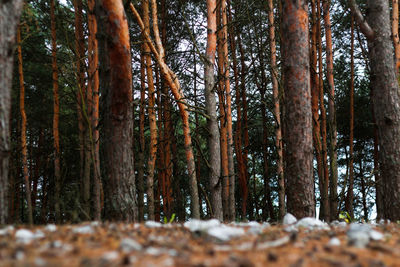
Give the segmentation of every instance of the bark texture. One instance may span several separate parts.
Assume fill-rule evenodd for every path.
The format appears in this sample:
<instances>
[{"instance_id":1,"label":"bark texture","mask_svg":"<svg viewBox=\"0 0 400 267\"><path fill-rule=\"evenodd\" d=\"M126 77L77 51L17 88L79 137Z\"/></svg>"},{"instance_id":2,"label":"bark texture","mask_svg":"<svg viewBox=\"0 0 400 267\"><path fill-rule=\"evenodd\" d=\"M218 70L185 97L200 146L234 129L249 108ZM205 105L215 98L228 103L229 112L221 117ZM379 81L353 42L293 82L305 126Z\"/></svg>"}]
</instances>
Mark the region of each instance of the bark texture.
<instances>
[{"instance_id":1,"label":"bark texture","mask_svg":"<svg viewBox=\"0 0 400 267\"><path fill-rule=\"evenodd\" d=\"M285 33L282 37L283 70L285 90L285 129L291 129L284 132L286 173L287 187L287 205L288 211L298 218L310 216L314 216L315 212L314 207L314 187L312 161L313 161L312 142L312 124L309 59L308 18L308 14L307 1L303 0L291 1L293 0L284 0L282 3L283 12L282 23L282 32Z\"/></svg>"},{"instance_id":2,"label":"bark texture","mask_svg":"<svg viewBox=\"0 0 400 267\"><path fill-rule=\"evenodd\" d=\"M280 103L280 99L278 79L278 71L276 55L275 27L274 22L274 9L273 0L268 0L268 9L269 31L270 49L271 67L271 75L273 91L274 106L275 126L275 144L278 157L277 162L278 193L279 209L279 219L282 219L285 214L285 185L283 169L283 153L282 130L281 120Z\"/></svg>"},{"instance_id":3,"label":"bark texture","mask_svg":"<svg viewBox=\"0 0 400 267\"><path fill-rule=\"evenodd\" d=\"M136 205L136 194L135 177L133 165L133 124L132 79L130 46L128 25L122 1L102 0L97 2L96 13L98 26L100 65L100 86L102 94L103 104L102 102L104 127L103 144L105 163L105 175L104 180L106 191L105 214L107 220L116 220L135 221L137 216Z\"/></svg>"},{"instance_id":4,"label":"bark texture","mask_svg":"<svg viewBox=\"0 0 400 267\"><path fill-rule=\"evenodd\" d=\"M374 38L368 40L369 48L369 54L371 74L371 83L374 91L373 98L373 103L379 139L379 153L380 167L383 182L385 218L395 221L400 219L400 118L400 104L399 88L393 56L393 47L391 38L389 6L388 1L382 0L369 0L367 21L373 30L375 34Z\"/></svg>"},{"instance_id":5,"label":"bark texture","mask_svg":"<svg viewBox=\"0 0 400 267\"><path fill-rule=\"evenodd\" d=\"M54 175L55 179L54 192L54 204L55 218L57 223L61 223L61 205L60 201L61 187L60 146L59 133L59 95L58 76L57 55L56 32L55 7L55 0L51 0L50 3L51 30L52 64L53 93L53 133L54 145Z\"/></svg>"},{"instance_id":6,"label":"bark texture","mask_svg":"<svg viewBox=\"0 0 400 267\"><path fill-rule=\"evenodd\" d=\"M21 31L19 26L17 31L18 53L18 68L20 87L20 102L21 124L21 149L22 157L23 173L26 199L27 203L27 210L28 224L33 225L33 217L31 196L30 179L28 168L28 153L27 148L26 129L27 121L25 109L25 91L23 71L22 50Z\"/></svg>"},{"instance_id":7,"label":"bark texture","mask_svg":"<svg viewBox=\"0 0 400 267\"><path fill-rule=\"evenodd\" d=\"M0 2L0 224L5 224L7 219L8 205L8 175L9 167L10 145L9 129L11 100L10 91L11 93L13 62L13 52L17 26L24 1L16 0L14 1L4 1Z\"/></svg>"},{"instance_id":8,"label":"bark texture","mask_svg":"<svg viewBox=\"0 0 400 267\"><path fill-rule=\"evenodd\" d=\"M207 114L208 116L207 121L207 125L209 133L208 139L209 157L210 168L209 179L211 195L211 201L213 217L222 220L223 218L222 208L221 185L220 177L221 171L220 141L216 109L216 103L215 96L216 88L214 80L214 67L216 48L217 37L216 33L217 29L216 6L217 6L216 0L207 0L207 39L206 58L204 74L205 84L205 97Z\"/></svg>"}]
</instances>

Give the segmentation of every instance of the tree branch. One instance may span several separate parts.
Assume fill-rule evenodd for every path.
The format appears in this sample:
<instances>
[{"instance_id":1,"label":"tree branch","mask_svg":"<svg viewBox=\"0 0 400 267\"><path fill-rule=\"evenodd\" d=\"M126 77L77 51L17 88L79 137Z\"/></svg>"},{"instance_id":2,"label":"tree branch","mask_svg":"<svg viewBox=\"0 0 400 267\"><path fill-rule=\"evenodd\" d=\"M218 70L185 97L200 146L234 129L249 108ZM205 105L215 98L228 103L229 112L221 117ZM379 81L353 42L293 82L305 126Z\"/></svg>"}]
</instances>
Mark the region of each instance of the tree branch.
<instances>
[{"instance_id":1,"label":"tree branch","mask_svg":"<svg viewBox=\"0 0 400 267\"><path fill-rule=\"evenodd\" d=\"M375 38L375 33L374 31L367 22L361 12L358 6L355 1L356 0L349 0L349 4L351 12L359 26L361 31L365 35L367 39L372 40Z\"/></svg>"}]
</instances>

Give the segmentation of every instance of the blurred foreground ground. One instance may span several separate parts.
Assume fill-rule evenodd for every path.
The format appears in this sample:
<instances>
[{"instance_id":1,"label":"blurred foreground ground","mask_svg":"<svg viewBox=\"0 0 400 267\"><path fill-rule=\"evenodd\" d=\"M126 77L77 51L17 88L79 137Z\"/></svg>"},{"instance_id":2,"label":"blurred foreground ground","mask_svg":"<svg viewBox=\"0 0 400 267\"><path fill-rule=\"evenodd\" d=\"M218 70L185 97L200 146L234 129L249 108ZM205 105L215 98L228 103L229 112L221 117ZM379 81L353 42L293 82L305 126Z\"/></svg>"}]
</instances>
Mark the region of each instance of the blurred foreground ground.
<instances>
[{"instance_id":1,"label":"blurred foreground ground","mask_svg":"<svg viewBox=\"0 0 400 267\"><path fill-rule=\"evenodd\" d=\"M52 225L32 227L12 226L0 228L0 266L127 266L224 266L228 267L275 266L400 266L400 226L396 224L368 225L348 225L341 223L328 225L318 221L312 221L308 224L294 223L290 225L272 225L255 223L221 224L216 221L194 221L184 224L161 224L153 222L142 224L91 223L59 226Z\"/></svg>"}]
</instances>

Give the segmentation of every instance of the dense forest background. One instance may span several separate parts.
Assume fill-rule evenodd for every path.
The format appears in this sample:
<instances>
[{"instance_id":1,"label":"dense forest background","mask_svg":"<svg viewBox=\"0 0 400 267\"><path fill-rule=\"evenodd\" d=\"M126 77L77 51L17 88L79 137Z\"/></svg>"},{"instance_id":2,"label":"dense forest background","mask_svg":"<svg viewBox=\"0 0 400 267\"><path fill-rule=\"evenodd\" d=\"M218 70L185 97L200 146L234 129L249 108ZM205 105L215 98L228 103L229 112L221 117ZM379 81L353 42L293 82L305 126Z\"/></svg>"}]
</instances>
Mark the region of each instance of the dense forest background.
<instances>
[{"instance_id":1,"label":"dense forest background","mask_svg":"<svg viewBox=\"0 0 400 267\"><path fill-rule=\"evenodd\" d=\"M15 48L12 93L11 131L12 148L9 174L8 219L10 223L29 223L28 201L26 197L27 175L34 223L59 222L79 222L84 220L99 219L95 205L100 205L102 220L112 219L103 211L107 179L102 167L112 163L102 149L102 136L104 129L102 103L103 94L100 87L99 120L98 125L92 123L95 108L94 93L86 91L91 80L90 51L90 31L91 1L73 0L54 3L54 19L52 23L50 1L36 0L25 2L19 26L21 58ZM367 221L384 216L379 205L379 169L377 163L378 144L372 109L369 62L367 41L355 23L345 1L313 1L309 1L310 52L315 42L318 62L311 64L310 69L316 76L323 94L317 108L321 131L327 133L325 146L327 164L320 169L317 160L325 151L314 152L314 174L315 208L322 219L332 220L347 212L354 219ZM273 84L274 76L278 82L280 107L278 117L285 113L281 53L281 1L227 0L226 24L218 24L218 32L227 29L224 41L228 50L226 57L218 51L214 71L217 91L223 91L227 69L230 86L233 140L234 176L218 173L225 210L233 180L234 211L224 212L223 220L278 220L282 217L279 178L280 158L276 141L278 124ZM187 167L184 129L177 103L171 93L154 55L148 61L143 34L129 4L124 4L129 27L132 69L133 101L133 148L136 183L138 219L169 220L173 217L182 222L190 217L190 204L193 200L191 180ZM205 75L207 36L207 1L160 0L158 4L158 21L165 50L165 62L178 78L187 106L194 154L201 219L215 217L214 198L210 189L210 150L208 143L210 135L205 90ZM58 71L59 123L59 153L54 147L54 63ZM226 128L226 94L221 93L215 108L219 122L221 147L224 142L221 128ZM337 168L337 197L333 200L322 187L321 172L329 174L328 182L336 172L329 167ZM24 99L26 119L26 131L23 127L20 102L21 89L19 65L23 70ZM333 69L334 95L330 93L328 50L333 48ZM322 208L324 199L338 204L328 217ZM276 51L271 51L271 11L273 11ZM148 66L154 79L153 92L149 91L148 72L144 73ZM98 176L102 182L98 203L94 200ZM133 1L134 5L144 20L142 1ZM96 167L95 152L98 144L100 148L100 169ZM325 4L330 12L330 28L323 19L327 11ZM149 188L155 200L149 213ZM276 69L271 68L272 53L276 54ZM327 43L327 29L331 29L332 44ZM56 40L56 61L52 63L55 50L51 40ZM54 160L59 157L59 178ZM26 144L21 143L22 132L26 132ZM365 13L365 1L360 1L361 12ZM322 125L324 115L328 117L325 130ZM229 165L226 157L221 156L222 164ZM334 156L333 152L337 152L337 166L332 160ZM328 106L331 99L334 103L334 111ZM154 140L154 124L159 131ZM291 129L283 127L282 131L290 133ZM337 145L332 143L337 133ZM50 25L55 25L54 36ZM94 135L96 129L101 137Z\"/></svg>"}]
</instances>

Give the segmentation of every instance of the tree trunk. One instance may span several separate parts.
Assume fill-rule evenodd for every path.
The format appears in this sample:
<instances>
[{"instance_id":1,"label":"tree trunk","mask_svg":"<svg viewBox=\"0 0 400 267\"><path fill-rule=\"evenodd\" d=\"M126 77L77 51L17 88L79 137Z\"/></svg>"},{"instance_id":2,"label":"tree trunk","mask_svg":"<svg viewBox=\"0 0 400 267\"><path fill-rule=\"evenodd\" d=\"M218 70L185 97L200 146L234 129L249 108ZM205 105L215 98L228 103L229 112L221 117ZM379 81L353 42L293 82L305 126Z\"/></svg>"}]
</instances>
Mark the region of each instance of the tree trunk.
<instances>
[{"instance_id":1,"label":"tree trunk","mask_svg":"<svg viewBox=\"0 0 400 267\"><path fill-rule=\"evenodd\" d=\"M373 103L378 130L380 153L379 157L381 164L381 172L384 188L384 203L385 217L394 221L400 219L400 142L400 123L399 88L393 56L393 46L391 40L389 6L387 1L381 0L369 0L368 5L369 11L367 20L375 34L375 39L369 39L369 54L371 74L371 82L374 92Z\"/></svg>"},{"instance_id":2,"label":"tree trunk","mask_svg":"<svg viewBox=\"0 0 400 267\"><path fill-rule=\"evenodd\" d=\"M215 92L217 87L215 86L214 79L214 67L217 37L216 33L217 27L217 22L216 11L217 5L216 0L207 0L207 41L205 69L204 71L205 87L205 96L207 115L208 115L207 122L207 126L209 134L208 137L209 159L210 167L209 180L211 195L212 214L214 218L221 220L223 219L222 205L221 188L220 176L221 172L221 152L216 107Z\"/></svg>"},{"instance_id":3,"label":"tree trunk","mask_svg":"<svg viewBox=\"0 0 400 267\"><path fill-rule=\"evenodd\" d=\"M148 220L154 220L154 177L155 165L157 149L157 129L155 113L155 96L151 58L149 45L144 41L144 53L146 70L148 85L148 111L150 130L150 141L148 163L147 188ZM149 4L149 0L143 0L142 2L143 20L146 34L150 34Z\"/></svg>"},{"instance_id":4,"label":"tree trunk","mask_svg":"<svg viewBox=\"0 0 400 267\"><path fill-rule=\"evenodd\" d=\"M238 69L237 67L238 65L236 54L235 29L234 27L230 27L229 36L230 49L232 54L232 65L234 77L235 90L236 100L235 98L236 108L236 115L237 119L236 124L236 132L234 138L234 145L236 153L237 164L239 185L241 195L243 195L242 191L243 189L242 185L244 180L243 171L242 157L241 142L242 144L241 137L241 114L240 95L240 91ZM236 218L235 201L231 207L231 212L232 220ZM232 21L232 13L229 5L228 12L229 23L233 22ZM230 189L230 196L235 194L234 188L232 186Z\"/></svg>"},{"instance_id":5,"label":"tree trunk","mask_svg":"<svg viewBox=\"0 0 400 267\"><path fill-rule=\"evenodd\" d=\"M325 186L324 191L328 191L328 184L329 186L329 200L328 205L325 212L325 221L333 220L337 219L337 188L338 178L337 155L337 128L336 119L335 96L335 92L333 70L333 59L332 36L330 17L330 0L323 0L324 19L325 25L326 47L326 54L327 74L329 89L329 106L329 127L330 147L329 151L330 165L330 179L324 177L326 182Z\"/></svg>"},{"instance_id":6,"label":"tree trunk","mask_svg":"<svg viewBox=\"0 0 400 267\"><path fill-rule=\"evenodd\" d=\"M81 172L81 204L84 212L90 217L91 184L90 182L91 178L90 174L91 168L91 143L89 129L91 130L89 117L91 113L91 109L92 101L88 101L92 99L91 88L88 86L86 87L84 76L84 67L85 69L84 60L85 53L84 46L83 26L82 15L82 0L74 0L75 20L75 39L76 71L77 85L78 89L77 92L78 114L79 136L80 140Z\"/></svg>"},{"instance_id":7,"label":"tree trunk","mask_svg":"<svg viewBox=\"0 0 400 267\"><path fill-rule=\"evenodd\" d=\"M308 216L313 217L315 212L314 207L314 183L312 174L313 170L312 163L313 159L312 146L312 124L309 63L308 14L307 1L303 0L292 1L286 0L282 2L283 13L282 24L282 32L285 33L282 37L283 68L285 91L285 129L291 129L284 132L284 138L286 146L285 155L287 187L287 201L288 211L298 218L306 217Z\"/></svg>"},{"instance_id":8,"label":"tree trunk","mask_svg":"<svg viewBox=\"0 0 400 267\"><path fill-rule=\"evenodd\" d=\"M142 44L141 51L141 68L140 66L141 80L140 102L139 109L139 136L138 173L137 181L138 193L138 221L140 222L144 221L144 168L145 168L144 164L145 158L145 138L144 134L145 122L145 89L146 69L145 65L144 44Z\"/></svg>"},{"instance_id":9,"label":"tree trunk","mask_svg":"<svg viewBox=\"0 0 400 267\"><path fill-rule=\"evenodd\" d=\"M129 31L127 20L122 1L100 0L96 9L97 21L99 25L99 31L100 79L103 102L104 125L103 145L105 160L105 181L106 195L105 210L106 218L110 220L124 220L130 222L135 221L137 216L136 205L136 193L135 178L133 164L134 160L133 147L133 105L131 56L130 52Z\"/></svg>"},{"instance_id":10,"label":"tree trunk","mask_svg":"<svg viewBox=\"0 0 400 267\"><path fill-rule=\"evenodd\" d=\"M328 170L327 155L328 151L327 144L327 124L326 111L324 101L323 71L323 57L322 59L323 52L321 18L321 1L317 0L317 34L318 38L317 42L318 52L318 74L319 82L318 80L319 88L319 101L321 118L321 122L322 150L322 154L323 178L320 182L321 201L320 218L325 218L325 213L329 208L328 187L329 175Z\"/></svg>"},{"instance_id":11,"label":"tree trunk","mask_svg":"<svg viewBox=\"0 0 400 267\"><path fill-rule=\"evenodd\" d=\"M399 28L399 5L398 0L392 0L392 35L394 47L395 57L396 72L397 76L399 74L400 64L400 47Z\"/></svg>"},{"instance_id":12,"label":"tree trunk","mask_svg":"<svg viewBox=\"0 0 400 267\"><path fill-rule=\"evenodd\" d=\"M99 146L99 132L98 128L99 118L99 84L98 61L98 43L96 38L97 30L97 23L94 12L95 12L95 0L88 0L88 27L89 31L88 48L88 60L89 64L88 75L88 86L93 96L92 96L91 111L91 138L90 142L92 155L91 154L93 165L93 194L92 198L93 206L93 220L100 220L102 207L101 199L102 189L100 165Z\"/></svg>"},{"instance_id":13,"label":"tree trunk","mask_svg":"<svg viewBox=\"0 0 400 267\"><path fill-rule=\"evenodd\" d=\"M222 182L222 207L223 219L225 222L228 221L229 215L229 178L228 155L227 128L226 112L225 95L225 84L224 79L225 71L224 69L225 65L224 42L224 37L221 11L222 7L222 3L225 2L222 0L218 6L216 10L217 16L218 31L217 38L218 67L218 95L219 99L220 121L220 141L221 163L221 177L219 185L221 187ZM218 212L214 208L214 213Z\"/></svg>"},{"instance_id":14,"label":"tree trunk","mask_svg":"<svg viewBox=\"0 0 400 267\"><path fill-rule=\"evenodd\" d=\"M150 45L151 51L160 67L161 73L168 84L177 103L180 113L182 119L186 158L188 166L188 172L190 179L190 185L192 213L191 216L196 219L200 219L200 211L198 191L194 157L190 132L189 114L186 108L188 107L177 76L166 64L164 60L164 48L162 44L158 28L157 15L157 7L156 2L152 0L152 7L153 29L156 42L156 45L153 44L149 35L145 32L144 33L148 44ZM144 24L139 14L131 3L130 7L142 31L144 30Z\"/></svg>"},{"instance_id":15,"label":"tree trunk","mask_svg":"<svg viewBox=\"0 0 400 267\"><path fill-rule=\"evenodd\" d=\"M317 16L316 5L315 0L312 0L311 3L312 12L311 47L310 75L311 79L311 89L312 103L313 125L313 141L315 150L317 165L317 170L319 181L320 186L324 184L324 169L322 159L321 129L319 118L319 101L320 93L319 76L317 70L318 59L317 44L318 40L317 35L318 31L317 20ZM322 210L322 204L321 207Z\"/></svg>"},{"instance_id":16,"label":"tree trunk","mask_svg":"<svg viewBox=\"0 0 400 267\"><path fill-rule=\"evenodd\" d=\"M18 67L20 87L20 102L21 124L21 147L22 159L23 173L27 206L27 210L28 224L31 225L33 224L33 215L31 197L30 179L29 175L28 166L28 162L26 132L26 128L27 120L25 110L25 91L23 71L22 51L21 32L20 27L18 27L17 32L18 54Z\"/></svg>"},{"instance_id":17,"label":"tree trunk","mask_svg":"<svg viewBox=\"0 0 400 267\"><path fill-rule=\"evenodd\" d=\"M354 20L352 16L351 23L351 61L350 84L350 123L349 146L349 172L348 187L346 199L345 204L345 209L353 219L354 215L354 211L353 202L354 195L353 191L354 183L354 152L353 154L354 148L354 90Z\"/></svg>"},{"instance_id":18,"label":"tree trunk","mask_svg":"<svg viewBox=\"0 0 400 267\"><path fill-rule=\"evenodd\" d=\"M274 107L275 125L275 144L278 156L277 165L278 188L279 210L279 219L282 219L285 214L285 186L283 168L283 151L282 134L281 125L280 102L280 98L279 91L277 66L276 57L275 25L274 24L274 9L273 0L268 0L268 8L269 30L270 49L271 67L271 74L273 90Z\"/></svg>"},{"instance_id":19,"label":"tree trunk","mask_svg":"<svg viewBox=\"0 0 400 267\"><path fill-rule=\"evenodd\" d=\"M55 179L54 200L55 216L57 224L61 222L61 202L60 198L61 188L60 158L59 129L59 95L58 76L57 57L56 32L55 9L55 5L54 0L50 0L51 32L52 54L52 68L53 90L53 99L54 103L53 118L53 127L54 149L54 175Z\"/></svg>"},{"instance_id":20,"label":"tree trunk","mask_svg":"<svg viewBox=\"0 0 400 267\"><path fill-rule=\"evenodd\" d=\"M240 54L241 68L240 99L241 100L242 114L243 119L241 125L241 131L237 134L243 134L243 146L242 153L241 157L242 157L241 161L242 171L242 178L243 180L241 185L242 189L242 217L244 220L247 216L247 210L249 190L248 182L249 184L248 161L248 149L249 143L248 128L247 105L247 98L245 90L246 90L246 68L244 51L241 40L240 33L237 34L238 41L238 45ZM239 143L240 147L242 144Z\"/></svg>"},{"instance_id":21,"label":"tree trunk","mask_svg":"<svg viewBox=\"0 0 400 267\"><path fill-rule=\"evenodd\" d=\"M400 142L400 108L399 104L400 98L398 93L399 89L396 66L393 57L393 45L391 37L389 6L388 2L384 0L368 0L368 13L367 20L364 19L355 1L350 0L350 8L362 31L367 38L369 49L369 56L371 76L371 85L373 89L373 97L372 99L375 119L378 131L380 167L383 187L384 203L383 202L384 218L395 221L400 219Z\"/></svg>"},{"instance_id":22,"label":"tree trunk","mask_svg":"<svg viewBox=\"0 0 400 267\"><path fill-rule=\"evenodd\" d=\"M227 138L228 167L229 174L228 181L229 185L228 200L228 220L233 221L235 220L235 173L233 155L233 137L231 97L230 78L230 70L228 46L228 18L227 14L228 10L226 0L221 2L222 16L222 20L223 50L225 58L224 61L224 76L223 76L225 85L226 105L226 116Z\"/></svg>"}]
</instances>

